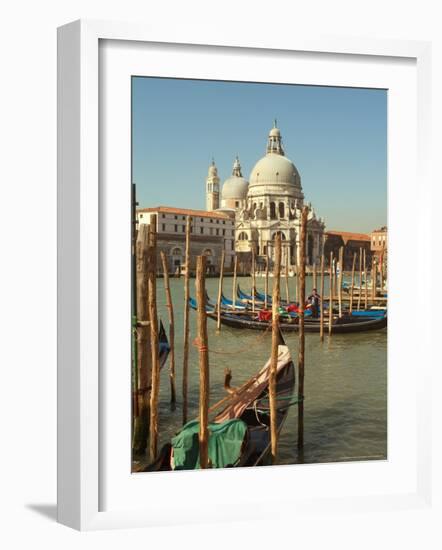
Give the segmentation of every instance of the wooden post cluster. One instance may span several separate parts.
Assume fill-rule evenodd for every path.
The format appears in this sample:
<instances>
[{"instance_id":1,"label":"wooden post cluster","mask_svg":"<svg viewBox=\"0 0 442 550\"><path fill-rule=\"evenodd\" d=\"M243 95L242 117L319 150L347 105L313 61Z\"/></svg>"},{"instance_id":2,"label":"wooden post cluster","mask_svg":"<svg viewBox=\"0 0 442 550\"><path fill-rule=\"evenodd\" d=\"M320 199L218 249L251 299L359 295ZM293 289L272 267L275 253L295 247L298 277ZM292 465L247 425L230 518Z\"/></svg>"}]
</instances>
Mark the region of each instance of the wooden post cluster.
<instances>
[{"instance_id":1,"label":"wooden post cluster","mask_svg":"<svg viewBox=\"0 0 442 550\"><path fill-rule=\"evenodd\" d=\"M277 406L276 385L278 357L279 333L279 311L280 289L281 253L281 235L278 233L275 238L275 253L274 270L272 300L272 338L271 359L269 375L269 389L270 421L271 451L272 463L276 462L278 444L277 437Z\"/></svg>"},{"instance_id":2,"label":"wooden post cluster","mask_svg":"<svg viewBox=\"0 0 442 550\"><path fill-rule=\"evenodd\" d=\"M299 331L298 360L298 448L302 448L304 444L304 379L305 345L304 319L305 299L305 279L306 257L306 245L307 229L308 207L304 206L302 210L301 219L300 242L300 260L299 283L299 305L298 309L299 321Z\"/></svg>"},{"instance_id":3,"label":"wooden post cluster","mask_svg":"<svg viewBox=\"0 0 442 550\"><path fill-rule=\"evenodd\" d=\"M189 297L190 261L190 218L187 216L186 223L185 257L184 288L184 327L183 364L182 392L183 402L182 419L184 425L187 422L188 406L188 371L189 349Z\"/></svg>"},{"instance_id":4,"label":"wooden post cluster","mask_svg":"<svg viewBox=\"0 0 442 550\"><path fill-rule=\"evenodd\" d=\"M149 440L150 460L154 461L157 455L159 414L158 413L158 405L160 381L159 338L156 293L157 264L156 247L156 215L151 216L149 231L149 262L148 285L149 318L150 324L152 363L152 377L150 403L150 417Z\"/></svg>"},{"instance_id":5,"label":"wooden post cluster","mask_svg":"<svg viewBox=\"0 0 442 550\"><path fill-rule=\"evenodd\" d=\"M207 328L206 303L205 275L206 269L206 258L204 255L197 258L196 279L195 284L196 288L197 306L197 323L199 354L199 370L200 390L199 413L199 435L200 457L200 466L203 470L209 467L208 445L209 441L208 416L209 408L209 358Z\"/></svg>"},{"instance_id":6,"label":"wooden post cluster","mask_svg":"<svg viewBox=\"0 0 442 550\"><path fill-rule=\"evenodd\" d=\"M170 362L169 374L171 398L170 399L172 404L176 404L176 393L175 370L175 357L174 338L175 330L173 305L171 296L168 267L165 253L161 250L161 257L163 272L163 278L169 321L169 340L170 350L169 354Z\"/></svg>"}]
</instances>

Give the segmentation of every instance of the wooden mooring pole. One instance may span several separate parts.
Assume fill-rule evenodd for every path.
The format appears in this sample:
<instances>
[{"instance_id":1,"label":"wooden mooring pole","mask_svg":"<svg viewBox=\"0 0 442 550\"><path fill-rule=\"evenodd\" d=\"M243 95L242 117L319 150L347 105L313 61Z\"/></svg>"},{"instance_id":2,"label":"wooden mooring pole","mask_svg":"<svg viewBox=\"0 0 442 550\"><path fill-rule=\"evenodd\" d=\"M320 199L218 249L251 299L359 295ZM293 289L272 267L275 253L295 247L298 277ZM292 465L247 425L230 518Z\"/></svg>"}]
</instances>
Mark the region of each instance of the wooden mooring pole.
<instances>
[{"instance_id":1,"label":"wooden mooring pole","mask_svg":"<svg viewBox=\"0 0 442 550\"><path fill-rule=\"evenodd\" d=\"M176 403L176 392L175 369L175 360L174 337L175 332L174 323L174 313L171 295L168 269L166 255L162 250L160 253L163 271L163 278L169 321L169 340L170 350L169 354L170 362L169 372L170 390L170 400L173 405Z\"/></svg>"},{"instance_id":2,"label":"wooden mooring pole","mask_svg":"<svg viewBox=\"0 0 442 550\"><path fill-rule=\"evenodd\" d=\"M285 252L285 283L286 303L290 303L289 284L289 246L287 246Z\"/></svg>"},{"instance_id":3,"label":"wooden mooring pole","mask_svg":"<svg viewBox=\"0 0 442 550\"><path fill-rule=\"evenodd\" d=\"M354 279L355 271L356 259L357 253L355 252L353 256L352 269L351 277L350 298L349 310L351 314L353 310L353 304L354 284Z\"/></svg>"},{"instance_id":4,"label":"wooden mooring pole","mask_svg":"<svg viewBox=\"0 0 442 550\"><path fill-rule=\"evenodd\" d=\"M269 263L268 246L266 249L266 256L265 277L265 296L264 309L266 309L267 311L268 305L268 301L269 281Z\"/></svg>"},{"instance_id":5,"label":"wooden mooring pole","mask_svg":"<svg viewBox=\"0 0 442 550\"><path fill-rule=\"evenodd\" d=\"M329 311L328 328L328 332L330 336L332 332L333 314L333 293L334 277L333 256L333 252L331 252L330 255L330 270L329 293Z\"/></svg>"},{"instance_id":6,"label":"wooden mooring pole","mask_svg":"<svg viewBox=\"0 0 442 550\"><path fill-rule=\"evenodd\" d=\"M313 265L312 285L312 288L317 288L317 277L316 262L314 262Z\"/></svg>"},{"instance_id":7,"label":"wooden mooring pole","mask_svg":"<svg viewBox=\"0 0 442 550\"><path fill-rule=\"evenodd\" d=\"M256 286L255 271L256 268L255 263L255 247L253 242L252 244L252 251L251 249L252 255L252 265L251 269L252 287L251 291L252 299L252 311L255 312L255 290Z\"/></svg>"},{"instance_id":8,"label":"wooden mooring pole","mask_svg":"<svg viewBox=\"0 0 442 550\"><path fill-rule=\"evenodd\" d=\"M338 298L339 318L343 317L342 316L342 292L343 270L343 247L341 246L339 250L339 265L338 286Z\"/></svg>"},{"instance_id":9,"label":"wooden mooring pole","mask_svg":"<svg viewBox=\"0 0 442 550\"><path fill-rule=\"evenodd\" d=\"M305 282L306 260L306 247L308 207L304 206L302 210L301 219L300 242L300 264L299 305L298 309L299 321L298 367L298 438L297 442L298 448L302 448L304 444L304 391L305 349L304 314L305 306Z\"/></svg>"},{"instance_id":10,"label":"wooden mooring pole","mask_svg":"<svg viewBox=\"0 0 442 550\"><path fill-rule=\"evenodd\" d=\"M357 309L359 312L361 304L362 286L362 263L363 257L362 252L362 248L360 248L359 251L359 285L358 300Z\"/></svg>"},{"instance_id":11,"label":"wooden mooring pole","mask_svg":"<svg viewBox=\"0 0 442 550\"><path fill-rule=\"evenodd\" d=\"M232 291L232 295L233 309L237 308L236 307L236 303L237 277L237 271L238 257L235 253L234 262L233 285Z\"/></svg>"},{"instance_id":12,"label":"wooden mooring pole","mask_svg":"<svg viewBox=\"0 0 442 550\"><path fill-rule=\"evenodd\" d=\"M157 266L156 235L156 215L152 215L150 220L149 233L149 261L148 284L148 292L149 314L151 342L152 362L152 378L150 402L150 417L149 440L150 460L154 461L157 455L158 437L158 428L159 420L158 405L160 381L159 342L156 290Z\"/></svg>"},{"instance_id":13,"label":"wooden mooring pole","mask_svg":"<svg viewBox=\"0 0 442 550\"><path fill-rule=\"evenodd\" d=\"M324 259L324 254L322 254L321 259L321 272L320 295L320 340L323 341L324 339L324 263L325 257Z\"/></svg>"},{"instance_id":14,"label":"wooden mooring pole","mask_svg":"<svg viewBox=\"0 0 442 550\"><path fill-rule=\"evenodd\" d=\"M187 423L188 405L188 371L189 349L189 296L190 260L190 218L187 216L186 223L185 252L184 294L184 332L183 336L184 340L183 349L183 361L182 394L183 400L182 419L183 425Z\"/></svg>"},{"instance_id":15,"label":"wooden mooring pole","mask_svg":"<svg viewBox=\"0 0 442 550\"><path fill-rule=\"evenodd\" d=\"M377 276L377 271L376 260L374 256L373 257L372 261L371 276L371 299L373 304L374 304L376 296Z\"/></svg>"},{"instance_id":16,"label":"wooden mooring pole","mask_svg":"<svg viewBox=\"0 0 442 550\"><path fill-rule=\"evenodd\" d=\"M223 276L224 272L225 254L225 250L223 246L220 263L219 285L218 285L217 308L217 331L221 331L221 303L223 288Z\"/></svg>"},{"instance_id":17,"label":"wooden mooring pole","mask_svg":"<svg viewBox=\"0 0 442 550\"><path fill-rule=\"evenodd\" d=\"M368 308L368 278L367 267L366 254L366 250L364 249L363 263L364 269L364 287L365 293L364 291L365 303L365 310L369 309Z\"/></svg>"},{"instance_id":18,"label":"wooden mooring pole","mask_svg":"<svg viewBox=\"0 0 442 550\"><path fill-rule=\"evenodd\" d=\"M200 458L200 465L201 469L205 469L209 467L208 445L209 441L208 416L209 406L209 362L206 309L206 291L205 286L206 256L197 256L196 279L195 284L196 288L197 306L197 322L199 353L199 374L200 388L199 411L199 436Z\"/></svg>"},{"instance_id":19,"label":"wooden mooring pole","mask_svg":"<svg viewBox=\"0 0 442 550\"><path fill-rule=\"evenodd\" d=\"M134 422L132 448L134 456L141 456L145 454L148 442L149 426L149 408L150 404L149 391L151 384L151 370L152 364L151 343L149 321L148 294L148 258L149 254L148 237L148 224L141 224L138 233L136 243L136 287L137 315L134 328L136 339L136 386L134 412Z\"/></svg>"},{"instance_id":20,"label":"wooden mooring pole","mask_svg":"<svg viewBox=\"0 0 442 550\"><path fill-rule=\"evenodd\" d=\"M278 444L277 421L277 404L276 385L279 344L279 312L280 290L281 254L281 235L278 233L275 238L275 251L272 299L272 337L271 360L269 375L269 394L270 416L271 455L272 463L276 462Z\"/></svg>"}]
</instances>

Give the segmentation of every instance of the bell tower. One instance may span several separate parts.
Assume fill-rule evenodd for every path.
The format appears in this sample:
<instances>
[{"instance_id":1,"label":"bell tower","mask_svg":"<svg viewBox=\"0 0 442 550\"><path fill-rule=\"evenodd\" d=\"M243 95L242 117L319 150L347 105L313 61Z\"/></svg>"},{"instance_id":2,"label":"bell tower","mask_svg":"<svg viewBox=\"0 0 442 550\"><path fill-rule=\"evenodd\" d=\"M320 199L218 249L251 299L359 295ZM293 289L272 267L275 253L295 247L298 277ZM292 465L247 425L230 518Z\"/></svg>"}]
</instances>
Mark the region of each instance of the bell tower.
<instances>
[{"instance_id":1,"label":"bell tower","mask_svg":"<svg viewBox=\"0 0 442 550\"><path fill-rule=\"evenodd\" d=\"M219 185L220 181L217 170L214 160L213 159L211 165L209 166L208 175L206 179L206 210L211 211L215 210L219 208Z\"/></svg>"}]
</instances>

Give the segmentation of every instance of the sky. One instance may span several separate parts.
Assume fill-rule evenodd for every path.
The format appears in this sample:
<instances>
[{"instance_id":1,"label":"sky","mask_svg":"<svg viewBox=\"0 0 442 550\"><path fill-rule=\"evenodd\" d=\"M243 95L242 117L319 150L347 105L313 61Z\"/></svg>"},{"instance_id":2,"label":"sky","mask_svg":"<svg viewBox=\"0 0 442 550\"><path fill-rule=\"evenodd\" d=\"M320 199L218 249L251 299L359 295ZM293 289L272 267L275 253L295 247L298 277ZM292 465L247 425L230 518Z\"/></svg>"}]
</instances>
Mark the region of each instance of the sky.
<instances>
[{"instance_id":1,"label":"sky","mask_svg":"<svg viewBox=\"0 0 442 550\"><path fill-rule=\"evenodd\" d=\"M387 90L312 86L133 77L132 82L132 177L137 186L139 207L164 206L205 209L205 181L209 164L214 157L221 183L231 175L234 158L239 155L243 175L248 180L254 164L265 154L268 133L276 119L281 132L286 155L298 169L306 202L311 202L318 216L325 218L326 230L366 232L387 224Z\"/></svg>"}]
</instances>

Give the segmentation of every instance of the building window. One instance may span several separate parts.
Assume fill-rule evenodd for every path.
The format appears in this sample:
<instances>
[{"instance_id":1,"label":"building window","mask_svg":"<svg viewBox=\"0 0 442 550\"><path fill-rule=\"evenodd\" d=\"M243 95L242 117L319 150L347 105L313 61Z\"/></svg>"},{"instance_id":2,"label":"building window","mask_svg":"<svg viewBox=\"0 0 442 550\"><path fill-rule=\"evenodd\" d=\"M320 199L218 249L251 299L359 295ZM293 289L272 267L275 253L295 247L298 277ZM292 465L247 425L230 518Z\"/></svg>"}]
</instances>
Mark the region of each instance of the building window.
<instances>
[{"instance_id":1,"label":"building window","mask_svg":"<svg viewBox=\"0 0 442 550\"><path fill-rule=\"evenodd\" d=\"M224 228L222 231L222 235L225 236L226 232L226 231Z\"/></svg>"},{"instance_id":2,"label":"building window","mask_svg":"<svg viewBox=\"0 0 442 550\"><path fill-rule=\"evenodd\" d=\"M175 228L175 232L178 232L178 226L176 225L173 227Z\"/></svg>"},{"instance_id":3,"label":"building window","mask_svg":"<svg viewBox=\"0 0 442 550\"><path fill-rule=\"evenodd\" d=\"M166 224L163 223L162 226L162 231L164 232L166 229Z\"/></svg>"},{"instance_id":4,"label":"building window","mask_svg":"<svg viewBox=\"0 0 442 550\"><path fill-rule=\"evenodd\" d=\"M165 218L165 214L163 212L162 216L163 220Z\"/></svg>"},{"instance_id":5,"label":"building window","mask_svg":"<svg viewBox=\"0 0 442 550\"><path fill-rule=\"evenodd\" d=\"M241 232L238 237L238 240L245 241L249 240L248 239L247 233L243 232Z\"/></svg>"},{"instance_id":6,"label":"building window","mask_svg":"<svg viewBox=\"0 0 442 550\"><path fill-rule=\"evenodd\" d=\"M276 207L274 202L270 202L270 219L276 219Z\"/></svg>"},{"instance_id":7,"label":"building window","mask_svg":"<svg viewBox=\"0 0 442 550\"><path fill-rule=\"evenodd\" d=\"M199 219L201 220L201 222L205 221L202 219L204 218Z\"/></svg>"},{"instance_id":8,"label":"building window","mask_svg":"<svg viewBox=\"0 0 442 550\"><path fill-rule=\"evenodd\" d=\"M182 216L182 220L185 220L185 216Z\"/></svg>"},{"instance_id":9,"label":"building window","mask_svg":"<svg viewBox=\"0 0 442 550\"><path fill-rule=\"evenodd\" d=\"M219 228L216 228L216 234L218 237L219 233Z\"/></svg>"},{"instance_id":10,"label":"building window","mask_svg":"<svg viewBox=\"0 0 442 550\"><path fill-rule=\"evenodd\" d=\"M222 224L223 222L223 225L225 225L225 221L223 220Z\"/></svg>"},{"instance_id":11,"label":"building window","mask_svg":"<svg viewBox=\"0 0 442 550\"><path fill-rule=\"evenodd\" d=\"M210 219L210 223L213 223L213 219Z\"/></svg>"},{"instance_id":12,"label":"building window","mask_svg":"<svg viewBox=\"0 0 442 550\"><path fill-rule=\"evenodd\" d=\"M239 208L239 201L235 201L235 208Z\"/></svg>"},{"instance_id":13,"label":"building window","mask_svg":"<svg viewBox=\"0 0 442 550\"><path fill-rule=\"evenodd\" d=\"M184 224L182 227L182 231L184 234L186 230L186 226Z\"/></svg>"},{"instance_id":14,"label":"building window","mask_svg":"<svg viewBox=\"0 0 442 550\"><path fill-rule=\"evenodd\" d=\"M213 228L210 228L210 235L213 235Z\"/></svg>"},{"instance_id":15,"label":"building window","mask_svg":"<svg viewBox=\"0 0 442 550\"><path fill-rule=\"evenodd\" d=\"M219 220L216 220L216 223L219 224Z\"/></svg>"},{"instance_id":16,"label":"building window","mask_svg":"<svg viewBox=\"0 0 442 550\"><path fill-rule=\"evenodd\" d=\"M200 233L203 234L204 232L204 228L202 227L200 227Z\"/></svg>"},{"instance_id":17,"label":"building window","mask_svg":"<svg viewBox=\"0 0 442 550\"><path fill-rule=\"evenodd\" d=\"M234 240L232 240L230 241L231 245L231 249L233 252L234 248Z\"/></svg>"},{"instance_id":18,"label":"building window","mask_svg":"<svg viewBox=\"0 0 442 550\"><path fill-rule=\"evenodd\" d=\"M143 218L143 214L140 214L140 218Z\"/></svg>"},{"instance_id":19,"label":"building window","mask_svg":"<svg viewBox=\"0 0 442 550\"><path fill-rule=\"evenodd\" d=\"M284 218L285 211L284 204L285 203L280 202L279 205L279 216L280 218Z\"/></svg>"},{"instance_id":20,"label":"building window","mask_svg":"<svg viewBox=\"0 0 442 550\"><path fill-rule=\"evenodd\" d=\"M177 248L174 248L172 251L172 256L181 256L182 254L181 249Z\"/></svg>"}]
</instances>

